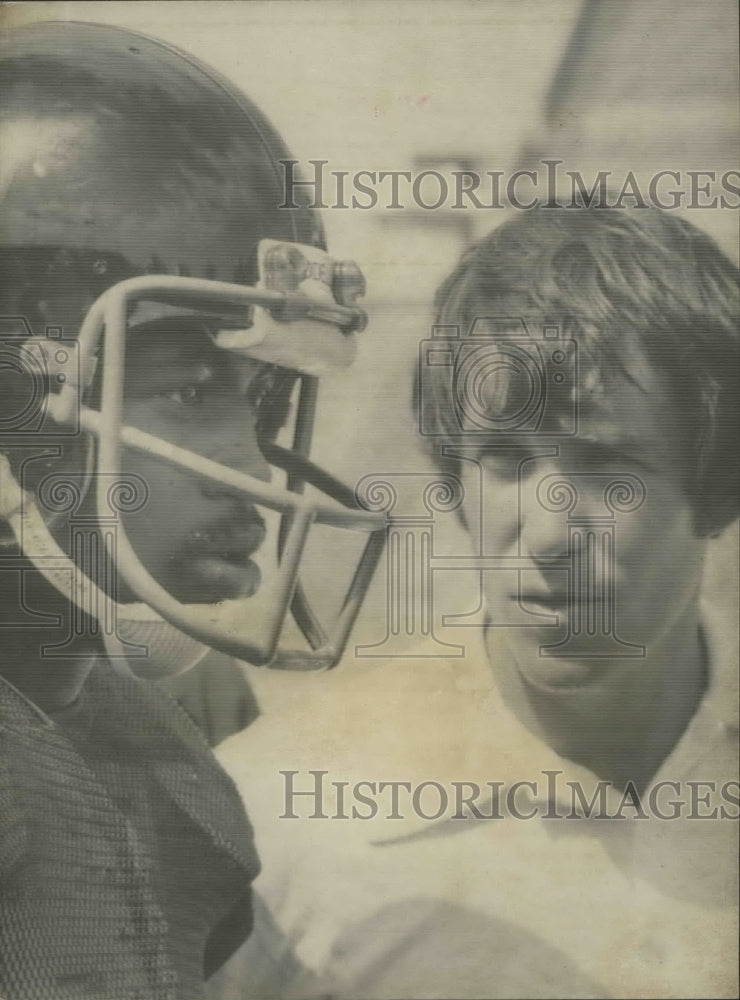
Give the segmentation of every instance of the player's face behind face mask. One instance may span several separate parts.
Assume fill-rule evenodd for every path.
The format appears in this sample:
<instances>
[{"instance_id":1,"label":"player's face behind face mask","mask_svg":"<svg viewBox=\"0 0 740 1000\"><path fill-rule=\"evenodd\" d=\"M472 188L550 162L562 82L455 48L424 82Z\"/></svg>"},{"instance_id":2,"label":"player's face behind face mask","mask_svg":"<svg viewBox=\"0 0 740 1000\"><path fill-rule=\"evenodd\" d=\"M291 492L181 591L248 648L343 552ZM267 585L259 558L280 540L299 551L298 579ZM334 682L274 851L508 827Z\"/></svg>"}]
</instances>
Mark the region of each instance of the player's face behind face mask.
<instances>
[{"instance_id":1,"label":"player's face behind face mask","mask_svg":"<svg viewBox=\"0 0 740 1000\"><path fill-rule=\"evenodd\" d=\"M321 622L354 614L374 561L362 557L370 532L376 558L384 535L375 516L346 509L357 506L351 491L292 451L304 422L303 381L294 371L216 346L218 338L204 319L191 315L171 315L134 326L126 332L125 362L114 365L112 350L99 351L99 373L81 421L93 431L94 459L84 472L79 447L67 448L62 459L27 464L22 485L36 495L58 546L76 565L77 586L83 598L97 588L97 617L113 624L102 628L110 655L127 660L135 672L149 677L186 670L214 643L198 641L197 629L204 624L225 636L225 650L253 662L272 662L274 637L282 628L288 599L299 628L286 629L284 639L293 646L307 640L311 649L276 657L275 666L310 670L325 666L332 639ZM337 547L337 534L352 552L345 573L334 573L334 594L306 586L313 599L320 598L320 617L315 616L295 575L305 546L315 552L326 544ZM107 367L120 387L120 427L113 429L119 449L103 448L108 410L103 374ZM170 616L151 593L159 588L176 608L175 629L158 619L157 611ZM84 498L72 507L65 502L69 483ZM352 546L347 532L335 529L359 526ZM353 563L362 566L346 594L346 583L352 577ZM304 479L305 496L291 492Z\"/></svg>"},{"instance_id":2,"label":"player's face behind face mask","mask_svg":"<svg viewBox=\"0 0 740 1000\"><path fill-rule=\"evenodd\" d=\"M351 364L363 315L354 300L363 293L358 268L324 254L320 220L303 206L285 207L281 163L290 153L255 105L207 67L161 43L113 28L66 23L23 29L0 54L0 129L12 154L12 182L3 193L0 241L0 316L19 320L11 347L28 355L19 370L22 406L0 423L0 447L18 437L38 450L48 436L50 450L19 470L3 468L2 515L29 560L76 608L110 638L122 638L126 659L147 651L150 637L132 641L122 634L135 613L159 630L163 620L201 649L207 645L258 664L276 663L280 635L289 607L301 623L305 669L332 665L339 657L377 554L384 519L357 510L354 494L308 463L317 377ZM317 522L348 528L373 545L348 587L333 628L315 628L303 604L297 570L309 533ZM256 439L262 434L250 383L262 377L259 361L300 374L294 438L268 456L271 464L288 471L270 478ZM186 350L151 338L147 349L137 346L136 327L174 313L223 318L184 386L178 381ZM277 545L263 540L257 515L280 520ZM257 560L271 550L276 572L257 572ZM305 484L321 478L319 500L301 496ZM217 388L207 401L200 370ZM230 601L242 602L233 619L225 619ZM16 492L22 485L35 500L35 507ZM59 474L74 484L52 489ZM167 371L178 384L152 378ZM165 669L181 669L178 655ZM38 428L32 415L45 412Z\"/></svg>"},{"instance_id":3,"label":"player's face behind face mask","mask_svg":"<svg viewBox=\"0 0 740 1000\"><path fill-rule=\"evenodd\" d=\"M219 349L196 323L150 323L131 335L127 353L123 419L124 423L203 457L268 483L272 473L258 442L259 409L289 372L252 359L234 357ZM128 447L122 453L121 472L145 483L146 499L139 508L121 516L128 538L149 574L182 603L212 603L254 596L261 586L261 572L253 559L265 542L267 530L265 514L238 492ZM133 601L136 596L124 579L119 585L118 600Z\"/></svg>"}]
</instances>

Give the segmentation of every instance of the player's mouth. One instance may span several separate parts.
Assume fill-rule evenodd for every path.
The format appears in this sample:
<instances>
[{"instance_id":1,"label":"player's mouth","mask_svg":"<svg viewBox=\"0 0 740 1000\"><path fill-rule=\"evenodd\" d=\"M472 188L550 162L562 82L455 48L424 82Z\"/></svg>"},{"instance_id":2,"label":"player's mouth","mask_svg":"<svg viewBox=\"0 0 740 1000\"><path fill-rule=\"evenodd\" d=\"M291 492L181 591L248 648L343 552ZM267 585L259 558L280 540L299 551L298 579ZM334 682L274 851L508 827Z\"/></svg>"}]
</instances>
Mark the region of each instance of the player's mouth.
<instances>
[{"instance_id":1,"label":"player's mouth","mask_svg":"<svg viewBox=\"0 0 740 1000\"><path fill-rule=\"evenodd\" d=\"M569 602L568 590L544 590L530 590L509 595L511 600L520 604L526 608L537 613L554 615L567 613Z\"/></svg>"},{"instance_id":2,"label":"player's mouth","mask_svg":"<svg viewBox=\"0 0 740 1000\"><path fill-rule=\"evenodd\" d=\"M207 587L229 599L250 597L258 590L261 580L260 569L250 557L258 550L265 540L266 530L264 522L257 512L252 511L247 522L237 525L219 522L197 529L190 534L188 541L188 560L191 568Z\"/></svg>"}]
</instances>

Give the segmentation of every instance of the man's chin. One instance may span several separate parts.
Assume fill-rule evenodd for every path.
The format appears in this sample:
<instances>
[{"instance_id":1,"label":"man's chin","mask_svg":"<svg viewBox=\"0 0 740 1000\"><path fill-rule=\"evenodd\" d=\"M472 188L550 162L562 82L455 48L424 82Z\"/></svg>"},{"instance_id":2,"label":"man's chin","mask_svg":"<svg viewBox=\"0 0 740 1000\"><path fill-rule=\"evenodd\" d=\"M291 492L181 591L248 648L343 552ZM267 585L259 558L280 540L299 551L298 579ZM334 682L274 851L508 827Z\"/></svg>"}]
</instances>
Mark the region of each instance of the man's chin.
<instances>
[{"instance_id":1,"label":"man's chin","mask_svg":"<svg viewBox=\"0 0 740 1000\"><path fill-rule=\"evenodd\" d=\"M518 671L527 684L539 690L553 692L580 689L594 684L604 675L606 668L604 661L597 659L548 657L536 654L523 663L517 662Z\"/></svg>"},{"instance_id":2,"label":"man's chin","mask_svg":"<svg viewBox=\"0 0 740 1000\"><path fill-rule=\"evenodd\" d=\"M531 634L524 641L520 636L518 641L508 643L518 673L528 686L546 692L562 692L584 688L599 682L609 670L607 658L600 656L579 656L576 652L572 655L554 656L542 649L542 638Z\"/></svg>"}]
</instances>

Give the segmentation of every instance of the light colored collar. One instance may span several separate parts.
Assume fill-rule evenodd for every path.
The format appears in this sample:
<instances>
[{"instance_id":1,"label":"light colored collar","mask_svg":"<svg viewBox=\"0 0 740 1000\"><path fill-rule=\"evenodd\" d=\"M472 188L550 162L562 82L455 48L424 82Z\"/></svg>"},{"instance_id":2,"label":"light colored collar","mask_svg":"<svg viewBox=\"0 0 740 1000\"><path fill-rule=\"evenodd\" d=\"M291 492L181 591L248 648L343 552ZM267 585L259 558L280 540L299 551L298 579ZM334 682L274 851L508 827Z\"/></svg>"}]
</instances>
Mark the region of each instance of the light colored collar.
<instances>
[{"instance_id":1,"label":"light colored collar","mask_svg":"<svg viewBox=\"0 0 740 1000\"><path fill-rule=\"evenodd\" d=\"M306 788L313 782L312 771L323 770L323 809L328 816L336 813L340 795L351 814L352 792L358 782L407 782L414 788L427 781L443 785L450 797L450 807L436 819L421 818L405 805L402 819L386 819L388 796L375 795L380 807L374 819L314 820L302 824L307 833L318 833L326 822L363 841L385 842L427 834L448 822L448 828L462 829L467 823L451 820L455 782L471 782L486 790L489 782L500 782L503 791L521 781L537 782L536 795L524 789L521 801L551 802L553 785L548 783L547 771L557 772L556 795L564 794L569 809L573 798L567 782L577 782L590 800L600 781L590 770L565 759L527 729L505 705L494 683L481 630L469 629L464 659L416 657L390 661L368 671L348 669L312 687L297 712L266 714L245 732L223 744L217 753L244 795L248 808L278 817L284 807L284 771L295 770L295 787ZM709 654L709 685L701 704L680 741L654 780L683 781L707 760L707 777L712 778L721 758L727 760L737 742L734 654L721 620L707 608L702 627ZM610 814L622 799L622 792L610 787L607 805ZM305 812L308 800L303 797L298 812ZM403 790L401 800L408 803L408 794Z\"/></svg>"},{"instance_id":2,"label":"light colored collar","mask_svg":"<svg viewBox=\"0 0 740 1000\"><path fill-rule=\"evenodd\" d=\"M720 612L705 602L701 604L701 632L707 655L707 686L703 698L683 735L654 777L653 783L663 780L683 781L707 760L714 771L717 761L723 759L731 772L733 758L737 762L739 728L738 719L739 692L738 687L738 630L729 627ZM727 778L736 777L737 767L734 775L730 773ZM715 774L701 775L712 779Z\"/></svg>"}]
</instances>

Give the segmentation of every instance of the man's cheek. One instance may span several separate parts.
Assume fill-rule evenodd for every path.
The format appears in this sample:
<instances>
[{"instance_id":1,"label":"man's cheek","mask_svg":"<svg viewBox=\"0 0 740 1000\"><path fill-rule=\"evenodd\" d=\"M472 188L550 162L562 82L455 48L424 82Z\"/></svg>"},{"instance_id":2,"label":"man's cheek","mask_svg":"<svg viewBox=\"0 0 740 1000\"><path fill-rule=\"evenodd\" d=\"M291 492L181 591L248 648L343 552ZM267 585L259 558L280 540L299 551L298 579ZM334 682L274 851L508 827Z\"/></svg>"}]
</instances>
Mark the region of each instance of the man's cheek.
<instances>
[{"instance_id":1,"label":"man's cheek","mask_svg":"<svg viewBox=\"0 0 740 1000\"><path fill-rule=\"evenodd\" d=\"M173 500L183 488L182 475L176 468L159 459L152 459L140 453L127 450L123 453L121 464L122 474L134 476L141 482L146 493L146 501L144 507L152 513L156 505L162 505Z\"/></svg>"},{"instance_id":2,"label":"man's cheek","mask_svg":"<svg viewBox=\"0 0 740 1000\"><path fill-rule=\"evenodd\" d=\"M650 576L652 569L657 569L670 553L665 549L669 539L673 536L673 529L670 523L672 516L670 510L662 514L655 502L647 506L648 501L641 510L618 517L615 524L615 554L620 577L625 571L634 584L642 577Z\"/></svg>"}]
</instances>

